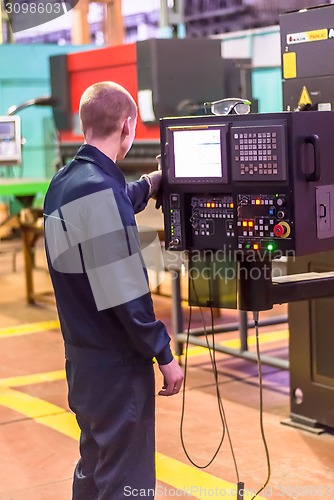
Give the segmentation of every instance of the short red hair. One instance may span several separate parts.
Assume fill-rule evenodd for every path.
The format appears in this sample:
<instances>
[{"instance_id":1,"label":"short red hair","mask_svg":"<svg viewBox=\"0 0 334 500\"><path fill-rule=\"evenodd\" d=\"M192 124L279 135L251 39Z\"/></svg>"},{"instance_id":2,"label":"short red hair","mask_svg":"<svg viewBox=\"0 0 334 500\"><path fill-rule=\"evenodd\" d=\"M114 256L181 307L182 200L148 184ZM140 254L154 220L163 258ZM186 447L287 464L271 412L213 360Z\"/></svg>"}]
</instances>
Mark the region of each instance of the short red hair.
<instances>
[{"instance_id":1,"label":"short red hair","mask_svg":"<svg viewBox=\"0 0 334 500\"><path fill-rule=\"evenodd\" d=\"M107 81L94 84L85 90L80 100L79 111L82 129L85 137L88 129L91 129L92 136L96 138L105 138L116 132L121 125L121 121L129 116L133 118L137 117L137 106L131 94L122 86L114 82Z\"/></svg>"}]
</instances>

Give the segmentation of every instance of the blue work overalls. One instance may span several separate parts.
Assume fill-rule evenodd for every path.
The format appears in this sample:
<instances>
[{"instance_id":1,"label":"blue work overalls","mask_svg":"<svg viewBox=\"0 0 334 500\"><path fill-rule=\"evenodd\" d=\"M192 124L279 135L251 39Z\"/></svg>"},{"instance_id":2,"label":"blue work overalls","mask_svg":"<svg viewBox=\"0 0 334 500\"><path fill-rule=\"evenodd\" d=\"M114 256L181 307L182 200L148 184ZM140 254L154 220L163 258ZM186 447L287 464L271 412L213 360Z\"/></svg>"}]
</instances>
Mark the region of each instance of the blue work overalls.
<instances>
[{"instance_id":1,"label":"blue work overalls","mask_svg":"<svg viewBox=\"0 0 334 500\"><path fill-rule=\"evenodd\" d=\"M64 343L70 407L75 414L81 430L80 445L80 459L74 472L73 500L118 500L140 491L148 498L154 498L155 477L154 456L154 379L152 358L156 357L160 365L171 362L170 338L163 323L156 320L146 274L139 248L134 214L144 209L148 199L148 183L144 180L126 184L123 174L113 161L92 145L83 145L71 162L57 173L52 180L45 199L45 237L48 265L54 289Z\"/></svg>"}]
</instances>

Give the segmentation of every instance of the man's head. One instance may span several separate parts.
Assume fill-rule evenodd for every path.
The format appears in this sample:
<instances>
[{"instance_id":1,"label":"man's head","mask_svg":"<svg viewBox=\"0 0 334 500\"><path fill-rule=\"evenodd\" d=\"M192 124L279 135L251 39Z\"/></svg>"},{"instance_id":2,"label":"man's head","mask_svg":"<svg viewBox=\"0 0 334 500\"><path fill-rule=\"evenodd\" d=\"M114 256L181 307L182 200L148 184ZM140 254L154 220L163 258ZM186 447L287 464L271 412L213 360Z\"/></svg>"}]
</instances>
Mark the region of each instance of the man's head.
<instances>
[{"instance_id":1,"label":"man's head","mask_svg":"<svg viewBox=\"0 0 334 500\"><path fill-rule=\"evenodd\" d=\"M81 98L79 108L79 112L82 128L86 141L91 144L106 142L112 142L118 159L124 158L131 146L134 139L137 119L137 107L134 100L128 91L117 83L108 81L95 84L86 89Z\"/></svg>"}]
</instances>

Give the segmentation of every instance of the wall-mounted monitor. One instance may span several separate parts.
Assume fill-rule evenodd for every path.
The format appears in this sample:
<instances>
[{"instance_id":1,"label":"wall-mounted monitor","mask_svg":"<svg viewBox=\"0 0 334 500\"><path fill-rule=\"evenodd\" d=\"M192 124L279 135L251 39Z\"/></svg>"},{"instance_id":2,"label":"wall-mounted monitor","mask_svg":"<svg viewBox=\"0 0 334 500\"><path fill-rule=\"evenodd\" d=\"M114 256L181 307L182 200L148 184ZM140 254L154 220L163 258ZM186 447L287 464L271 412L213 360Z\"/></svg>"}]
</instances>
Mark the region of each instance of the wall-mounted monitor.
<instances>
[{"instance_id":1,"label":"wall-mounted monitor","mask_svg":"<svg viewBox=\"0 0 334 500\"><path fill-rule=\"evenodd\" d=\"M7 166L16 165L20 164L22 159L21 154L21 128L20 117L16 116L0 116L0 166Z\"/></svg>"}]
</instances>

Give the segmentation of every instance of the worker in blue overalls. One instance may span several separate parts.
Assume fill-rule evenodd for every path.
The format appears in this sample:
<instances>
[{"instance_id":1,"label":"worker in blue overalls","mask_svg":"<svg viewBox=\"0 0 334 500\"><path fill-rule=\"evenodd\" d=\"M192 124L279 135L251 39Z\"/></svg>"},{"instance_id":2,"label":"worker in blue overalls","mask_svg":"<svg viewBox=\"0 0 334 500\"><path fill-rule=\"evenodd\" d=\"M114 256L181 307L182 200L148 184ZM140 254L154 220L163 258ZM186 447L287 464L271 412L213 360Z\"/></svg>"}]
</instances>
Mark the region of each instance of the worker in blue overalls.
<instances>
[{"instance_id":1,"label":"worker in blue overalls","mask_svg":"<svg viewBox=\"0 0 334 500\"><path fill-rule=\"evenodd\" d=\"M155 171L132 183L126 183L124 175L115 162L125 157L134 140L137 118L137 107L131 95L121 86L112 82L102 82L91 86L82 95L79 112L85 140L72 161L58 172L52 180L45 199L45 236L48 265L53 285L65 348L66 368L70 407L75 414L81 431L80 444L80 459L75 468L73 484L73 500L117 500L140 492L148 498L154 498L155 478L154 451L154 408L155 390L152 358L155 357L164 378L164 385L158 394L168 396L179 393L184 376L170 349L170 338L163 323L155 318L144 262L142 257L134 214L144 209L149 198L156 195L161 183L161 172Z\"/></svg>"}]
</instances>

